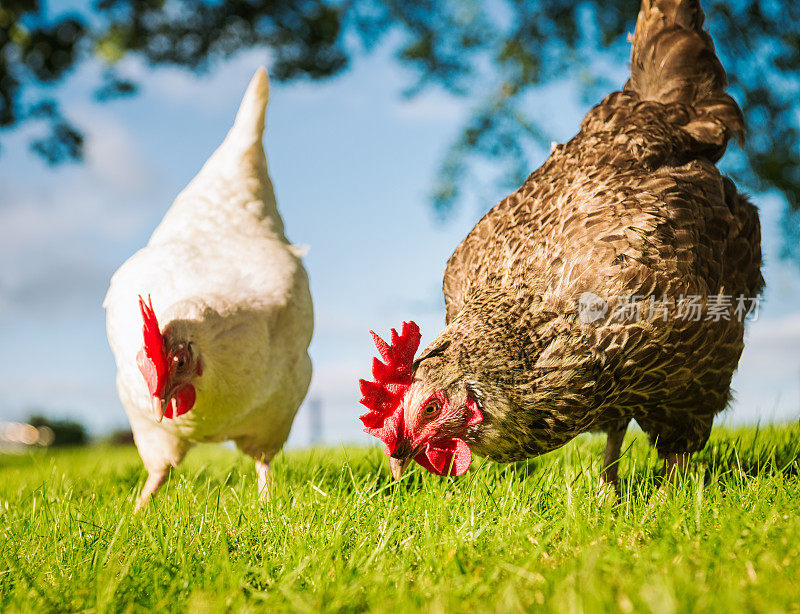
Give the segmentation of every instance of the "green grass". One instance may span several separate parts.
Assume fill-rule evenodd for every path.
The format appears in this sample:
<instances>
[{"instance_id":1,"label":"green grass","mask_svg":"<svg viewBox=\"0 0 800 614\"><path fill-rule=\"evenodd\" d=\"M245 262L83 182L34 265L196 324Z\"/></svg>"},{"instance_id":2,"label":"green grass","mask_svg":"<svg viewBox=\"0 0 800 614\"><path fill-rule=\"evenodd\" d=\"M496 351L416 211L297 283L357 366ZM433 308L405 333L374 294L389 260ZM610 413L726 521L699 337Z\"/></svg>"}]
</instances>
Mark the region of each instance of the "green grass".
<instances>
[{"instance_id":1,"label":"green grass","mask_svg":"<svg viewBox=\"0 0 800 614\"><path fill-rule=\"evenodd\" d=\"M133 514L133 501L145 477L134 448L99 447L0 459L0 611L357 611L508 612L528 610L570 612L800 611L800 426L792 426L716 431L686 477L665 500L654 504L656 458L640 434L628 437L621 467L623 501L616 511L600 506L594 495L603 443L599 437L581 438L564 449L527 464L501 465L478 461L464 478L442 480L416 467L398 484L391 482L385 457L378 449L320 449L282 454L273 464L275 482L273 502L259 506L251 462L221 446L200 448L188 457L145 514Z\"/></svg>"}]
</instances>

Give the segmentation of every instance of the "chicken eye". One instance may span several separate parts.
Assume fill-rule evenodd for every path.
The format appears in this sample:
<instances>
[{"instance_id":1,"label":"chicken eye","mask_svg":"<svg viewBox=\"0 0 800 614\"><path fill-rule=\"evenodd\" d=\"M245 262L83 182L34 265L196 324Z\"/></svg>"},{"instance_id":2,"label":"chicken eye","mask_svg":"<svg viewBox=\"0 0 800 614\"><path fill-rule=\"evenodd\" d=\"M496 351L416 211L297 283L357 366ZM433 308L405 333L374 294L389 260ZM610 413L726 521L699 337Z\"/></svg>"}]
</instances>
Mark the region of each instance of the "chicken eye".
<instances>
[{"instance_id":1,"label":"chicken eye","mask_svg":"<svg viewBox=\"0 0 800 614\"><path fill-rule=\"evenodd\" d=\"M425 405L422 411L423 415L427 418L431 418L435 416L439 413L440 409L440 404L436 401L431 401Z\"/></svg>"},{"instance_id":2,"label":"chicken eye","mask_svg":"<svg viewBox=\"0 0 800 614\"><path fill-rule=\"evenodd\" d=\"M184 350L181 351L173 357L173 362L178 371L181 371L185 369L189 362L189 357L187 352Z\"/></svg>"}]
</instances>

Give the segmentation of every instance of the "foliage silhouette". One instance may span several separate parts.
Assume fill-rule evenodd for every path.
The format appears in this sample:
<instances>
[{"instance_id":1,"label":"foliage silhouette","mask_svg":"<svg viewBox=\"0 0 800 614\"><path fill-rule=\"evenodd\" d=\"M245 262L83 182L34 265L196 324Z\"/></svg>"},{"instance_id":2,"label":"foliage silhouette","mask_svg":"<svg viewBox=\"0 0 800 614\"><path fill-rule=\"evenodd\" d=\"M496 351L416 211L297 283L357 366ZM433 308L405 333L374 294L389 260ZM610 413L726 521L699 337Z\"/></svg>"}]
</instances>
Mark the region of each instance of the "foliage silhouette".
<instances>
[{"instance_id":1,"label":"foliage silhouette","mask_svg":"<svg viewBox=\"0 0 800 614\"><path fill-rule=\"evenodd\" d=\"M532 169L532 155L541 156L550 140L547 118L536 115L529 99L533 89L570 80L578 83L585 103L597 102L604 93L620 87L629 50L626 34L634 29L638 0L547 0L503 0L494 4L483 0L301 0L293 3L279 0L98 0L86 11L53 16L39 0L4 0L0 13L0 128L12 128L31 121L46 124L48 132L30 146L50 164L82 159L82 132L61 115L51 87L92 57L106 66L95 96L102 101L135 93L137 85L119 72L119 59L135 55L152 66L172 65L197 72L208 70L214 63L249 48L268 48L271 53L271 76L278 81L335 78L357 56L370 52L390 36L400 41L395 60L417 76L407 95L438 87L472 102L473 113L443 159L432 197L433 208L445 217L476 183L470 171L477 161L489 159L500 172L503 189L515 188ZM787 254L798 255L800 222L800 115L800 4L790 0L705 0L707 22L729 76L732 93L742 106L749 126L747 142L726 159L726 170L751 190L778 190L790 205L787 211Z\"/></svg>"}]
</instances>

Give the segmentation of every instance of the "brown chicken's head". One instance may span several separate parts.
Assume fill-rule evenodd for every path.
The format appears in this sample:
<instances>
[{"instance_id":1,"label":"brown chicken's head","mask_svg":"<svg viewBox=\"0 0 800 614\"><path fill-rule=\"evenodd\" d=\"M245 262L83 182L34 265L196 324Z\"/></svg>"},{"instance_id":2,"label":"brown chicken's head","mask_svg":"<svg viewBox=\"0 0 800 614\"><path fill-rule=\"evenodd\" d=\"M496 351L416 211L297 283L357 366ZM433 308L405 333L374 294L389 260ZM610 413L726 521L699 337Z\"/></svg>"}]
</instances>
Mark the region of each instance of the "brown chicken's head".
<instances>
[{"instance_id":1,"label":"brown chicken's head","mask_svg":"<svg viewBox=\"0 0 800 614\"><path fill-rule=\"evenodd\" d=\"M143 320L143 346L137 355L137 364L152 397L154 418L159 422L165 417L172 419L184 414L191 410L196 400L196 391L192 383L195 378L202 375L201 361L194 345L190 342L175 338L167 331L161 332L149 295L147 302L139 295L139 304Z\"/></svg>"},{"instance_id":2,"label":"brown chicken's head","mask_svg":"<svg viewBox=\"0 0 800 614\"><path fill-rule=\"evenodd\" d=\"M359 380L363 397L360 402L370 410L360 417L366 432L379 438L388 446L385 451L390 457L390 465L393 476L399 479L410 460L414 460L431 472L440 475L463 475L471 464L472 454L464 438L467 428L482 421L483 417L475 401L466 390L455 386L441 386L423 379L415 378L414 355L420 343L420 330L414 322L406 322L400 335L392 328L390 345L372 332L378 350L385 363L374 357L372 371L375 381Z\"/></svg>"}]
</instances>

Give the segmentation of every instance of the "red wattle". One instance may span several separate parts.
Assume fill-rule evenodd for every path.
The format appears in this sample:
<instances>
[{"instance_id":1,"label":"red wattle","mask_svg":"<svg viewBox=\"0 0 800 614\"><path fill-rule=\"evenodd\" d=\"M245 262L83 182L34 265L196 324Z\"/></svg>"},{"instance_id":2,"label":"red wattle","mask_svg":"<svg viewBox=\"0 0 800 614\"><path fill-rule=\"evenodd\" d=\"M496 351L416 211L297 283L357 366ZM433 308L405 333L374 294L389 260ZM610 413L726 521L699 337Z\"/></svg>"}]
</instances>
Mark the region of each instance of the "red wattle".
<instances>
[{"instance_id":1,"label":"red wattle","mask_svg":"<svg viewBox=\"0 0 800 614\"><path fill-rule=\"evenodd\" d=\"M196 391L193 385L187 385L178 392L174 397L177 408L177 412L173 412L173 404L171 403L168 405L164 413L164 417L171 419L182 415L191 410L196 400Z\"/></svg>"},{"instance_id":2,"label":"red wattle","mask_svg":"<svg viewBox=\"0 0 800 614\"><path fill-rule=\"evenodd\" d=\"M438 475L462 476L468 469L472 460L472 455L468 445L462 439L450 438L437 441L432 444L426 444L424 450L413 459L429 471Z\"/></svg>"}]
</instances>

